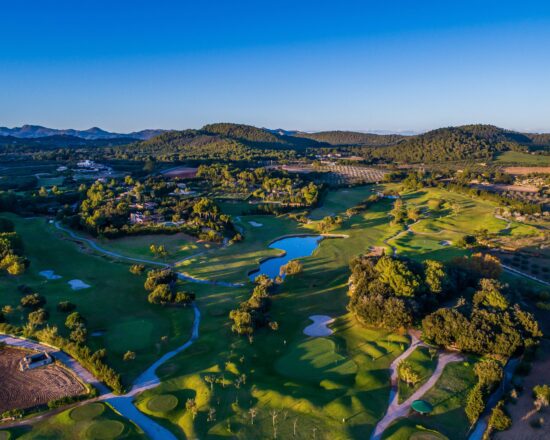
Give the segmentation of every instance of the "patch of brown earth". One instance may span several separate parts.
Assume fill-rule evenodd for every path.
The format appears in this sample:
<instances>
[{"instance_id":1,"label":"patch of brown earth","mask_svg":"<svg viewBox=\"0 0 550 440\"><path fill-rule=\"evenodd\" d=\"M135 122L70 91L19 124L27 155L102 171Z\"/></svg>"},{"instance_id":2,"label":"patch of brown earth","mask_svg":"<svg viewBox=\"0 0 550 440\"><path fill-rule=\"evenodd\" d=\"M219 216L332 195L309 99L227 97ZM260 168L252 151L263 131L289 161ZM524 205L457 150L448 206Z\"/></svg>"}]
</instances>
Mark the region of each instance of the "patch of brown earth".
<instances>
[{"instance_id":1,"label":"patch of brown earth","mask_svg":"<svg viewBox=\"0 0 550 440\"><path fill-rule=\"evenodd\" d=\"M52 364L23 372L18 369L19 362L29 351L7 347L0 350L0 413L14 409L24 409L47 403L53 400L68 396L74 396L84 392L85 388L69 370L56 364Z\"/></svg>"},{"instance_id":2,"label":"patch of brown earth","mask_svg":"<svg viewBox=\"0 0 550 440\"><path fill-rule=\"evenodd\" d=\"M513 421L511 429L499 433L494 436L495 439L506 440L541 440L550 438L550 408L545 408L539 412L533 411L534 407L533 403L532 392L533 387L540 384L550 384L550 341L543 340L539 349L538 359L533 363L531 372L525 379L523 385L523 390L515 403L509 403L506 408ZM533 428L530 423L540 418L544 418L544 422L540 428Z\"/></svg>"}]
</instances>

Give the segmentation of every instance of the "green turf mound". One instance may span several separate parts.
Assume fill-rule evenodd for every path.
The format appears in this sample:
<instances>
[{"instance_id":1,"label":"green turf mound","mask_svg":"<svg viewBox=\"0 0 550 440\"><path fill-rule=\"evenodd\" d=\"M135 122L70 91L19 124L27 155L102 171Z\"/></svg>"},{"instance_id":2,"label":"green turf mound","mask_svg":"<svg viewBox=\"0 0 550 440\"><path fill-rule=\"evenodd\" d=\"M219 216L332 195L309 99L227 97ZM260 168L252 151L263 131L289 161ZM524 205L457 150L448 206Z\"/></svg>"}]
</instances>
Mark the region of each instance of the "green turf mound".
<instances>
[{"instance_id":1,"label":"green turf mound","mask_svg":"<svg viewBox=\"0 0 550 440\"><path fill-rule=\"evenodd\" d=\"M176 396L169 394L162 394L164 395L153 396L147 403L147 409L153 412L164 413L168 412L174 409L178 405L178 400Z\"/></svg>"},{"instance_id":2,"label":"green turf mound","mask_svg":"<svg viewBox=\"0 0 550 440\"><path fill-rule=\"evenodd\" d=\"M289 351L277 361L275 367L282 374L288 377L309 381L320 382L324 380L340 383L344 380L352 380L357 370L357 365L352 361L347 359L336 352L336 345L331 339L325 338L315 338L290 347Z\"/></svg>"},{"instance_id":3,"label":"green turf mound","mask_svg":"<svg viewBox=\"0 0 550 440\"><path fill-rule=\"evenodd\" d=\"M410 437L409 440L442 440L447 438L435 432L430 432L416 431L418 432L414 432Z\"/></svg>"},{"instance_id":4,"label":"green turf mound","mask_svg":"<svg viewBox=\"0 0 550 440\"><path fill-rule=\"evenodd\" d=\"M70 413L70 418L76 421L90 420L95 418L103 413L105 409L104 405L100 403L91 403L86 405L77 407L73 409Z\"/></svg>"},{"instance_id":5,"label":"green turf mound","mask_svg":"<svg viewBox=\"0 0 550 440\"><path fill-rule=\"evenodd\" d=\"M121 422L113 420L102 420L100 421L96 421L92 423L86 432L86 438L92 440L104 440L115 439L123 433L125 429L125 425Z\"/></svg>"}]
</instances>

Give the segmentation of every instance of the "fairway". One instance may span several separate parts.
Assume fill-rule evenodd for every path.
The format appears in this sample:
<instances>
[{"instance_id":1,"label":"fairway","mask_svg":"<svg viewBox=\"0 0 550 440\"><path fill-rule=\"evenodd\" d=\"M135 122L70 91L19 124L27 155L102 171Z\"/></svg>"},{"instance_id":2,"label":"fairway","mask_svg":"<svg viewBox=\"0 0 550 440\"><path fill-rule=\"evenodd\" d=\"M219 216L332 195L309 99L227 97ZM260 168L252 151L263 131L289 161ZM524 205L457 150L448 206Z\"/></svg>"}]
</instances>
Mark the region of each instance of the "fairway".
<instances>
[{"instance_id":1,"label":"fairway","mask_svg":"<svg viewBox=\"0 0 550 440\"><path fill-rule=\"evenodd\" d=\"M325 380L337 382L345 380L349 376L357 373L357 364L336 353L336 345L332 340L325 338L315 338L299 344L290 348L290 351L278 360L275 367L282 375L298 380L302 380L318 382Z\"/></svg>"},{"instance_id":2,"label":"fairway","mask_svg":"<svg viewBox=\"0 0 550 440\"><path fill-rule=\"evenodd\" d=\"M43 420L38 421L25 428L13 428L7 431L0 431L0 440L4 432L12 433L12 438L24 440L40 440L45 439L68 440L82 439L91 440L107 440L116 439L143 440L147 438L141 430L115 412L106 403L90 403L73 409L61 412Z\"/></svg>"},{"instance_id":3,"label":"fairway","mask_svg":"<svg viewBox=\"0 0 550 440\"><path fill-rule=\"evenodd\" d=\"M348 209L367 199L371 195L376 193L374 184L356 187L332 190L328 190L321 203L320 206L311 211L308 217L314 220L319 220L326 216L341 215Z\"/></svg>"},{"instance_id":4,"label":"fairway","mask_svg":"<svg viewBox=\"0 0 550 440\"><path fill-rule=\"evenodd\" d=\"M89 335L98 335L89 338L89 343L93 349L107 347L110 363L128 381L139 374L161 354L180 345L189 337L193 316L190 308L174 308L152 305L147 302L147 295L143 287L145 277L129 274L130 263L114 261L91 252L87 247L68 239L66 234L58 230L44 219L27 219L7 214L2 214L15 222L17 232L21 234L25 248L25 254L32 262L25 274L17 278L0 277L0 288L3 293L3 305L10 304L15 310L9 319L16 321L19 314L24 313L17 309L21 294L16 287L23 284L47 298L45 308L50 313L49 324L57 326L61 334L69 335L64 324L67 314L57 310L58 301L70 301L76 305L76 310L86 318ZM67 281L79 278L92 287L81 290L72 290ZM136 351L136 359L131 362L123 362L122 357L127 350ZM38 273L44 270L51 270L62 278L49 280ZM167 337L166 342L160 342L163 336Z\"/></svg>"}]
</instances>

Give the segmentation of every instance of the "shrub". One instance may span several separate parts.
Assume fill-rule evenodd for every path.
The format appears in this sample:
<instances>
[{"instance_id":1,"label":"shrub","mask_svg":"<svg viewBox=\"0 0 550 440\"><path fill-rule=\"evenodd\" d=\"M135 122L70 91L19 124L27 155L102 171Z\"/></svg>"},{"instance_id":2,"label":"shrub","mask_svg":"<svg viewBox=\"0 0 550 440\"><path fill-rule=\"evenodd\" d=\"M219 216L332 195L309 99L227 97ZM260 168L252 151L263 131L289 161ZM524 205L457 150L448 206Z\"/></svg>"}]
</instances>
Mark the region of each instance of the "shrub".
<instances>
[{"instance_id":1,"label":"shrub","mask_svg":"<svg viewBox=\"0 0 550 440\"><path fill-rule=\"evenodd\" d=\"M76 309L76 305L68 301L60 301L57 306L57 310L60 312L64 312L66 313L74 311Z\"/></svg>"},{"instance_id":2,"label":"shrub","mask_svg":"<svg viewBox=\"0 0 550 440\"><path fill-rule=\"evenodd\" d=\"M510 417L506 413L504 409L504 401L500 401L493 409L489 418L489 422L488 423L490 427L494 429L499 431L503 431L508 429L512 426L512 421Z\"/></svg>"}]
</instances>

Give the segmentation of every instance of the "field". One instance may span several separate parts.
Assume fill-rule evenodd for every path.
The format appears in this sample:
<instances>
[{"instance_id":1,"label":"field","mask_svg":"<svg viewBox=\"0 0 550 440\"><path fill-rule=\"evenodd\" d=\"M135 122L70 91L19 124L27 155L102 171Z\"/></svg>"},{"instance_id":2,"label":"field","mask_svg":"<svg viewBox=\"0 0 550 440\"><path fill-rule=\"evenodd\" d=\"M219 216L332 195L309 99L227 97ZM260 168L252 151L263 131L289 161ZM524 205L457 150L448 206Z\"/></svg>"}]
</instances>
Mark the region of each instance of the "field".
<instances>
[{"instance_id":1,"label":"field","mask_svg":"<svg viewBox=\"0 0 550 440\"><path fill-rule=\"evenodd\" d=\"M529 166L546 167L550 166L550 156L546 155L537 155L525 153L514 151L507 151L497 155L496 160L496 164L515 164L522 165L527 167Z\"/></svg>"},{"instance_id":2,"label":"field","mask_svg":"<svg viewBox=\"0 0 550 440\"><path fill-rule=\"evenodd\" d=\"M62 412L36 424L31 427L27 426L0 431L0 439L36 440L41 439L71 440L75 439L94 440L109 440L114 439L143 440L147 438L139 428L116 413L108 405L101 403L90 403L85 405L76 407Z\"/></svg>"},{"instance_id":3,"label":"field","mask_svg":"<svg viewBox=\"0 0 550 440\"><path fill-rule=\"evenodd\" d=\"M32 352L7 347L0 350L0 369L2 373L0 377L0 414L7 410L28 408L44 404L57 399L68 396L74 396L84 392L85 388L71 372L59 365L53 364L23 372L19 371L18 364L22 357Z\"/></svg>"},{"instance_id":4,"label":"field","mask_svg":"<svg viewBox=\"0 0 550 440\"><path fill-rule=\"evenodd\" d=\"M326 216L333 215L344 212L348 209L367 199L369 196L375 193L375 188L372 184L368 186L360 186L347 189L335 190L329 190L326 195L320 207L316 208L310 213L309 217L314 220L319 220Z\"/></svg>"},{"instance_id":5,"label":"field","mask_svg":"<svg viewBox=\"0 0 550 440\"><path fill-rule=\"evenodd\" d=\"M348 237L323 240L312 256L303 259L303 273L286 278L273 297L270 317L279 324L276 330L262 329L250 340L232 334L227 314L251 294L247 273L257 268L260 260L282 252L267 246L276 239L291 234L315 234L316 220L301 225L287 216L243 215L241 203L222 204L233 210L235 224L244 234L245 240L223 248L206 248L203 253L180 263L178 269L200 279L244 283L239 288L189 283L186 287L196 294L201 315L200 338L186 350L165 363L157 371L162 385L137 395L136 402L141 411L180 437L195 438L271 438L336 439L367 438L386 410L390 391L388 366L409 344L409 336L361 327L347 312L348 263L353 257L377 247L421 260L428 258L448 260L468 252L452 246L464 233L474 233L481 225L497 235L520 238L532 233L532 227L508 222L495 217L495 205L433 188L402 194L407 207L419 207L421 220L408 228L390 224L389 212L394 202L388 198L380 200L365 211L348 218L333 233ZM64 316L56 312L53 307L59 299L70 299L89 320L90 331L104 332L91 339L94 346L107 346L110 361L125 374L127 380L133 378L160 355L188 338L192 318L189 310L154 307L146 304L142 278L128 274L129 263L99 257L40 219L25 220L13 217L23 235L32 264L28 273L15 283L9 284L11 304L17 305L16 284L27 283L47 297L53 321L61 327ZM464 397L475 380L471 362L448 365L437 383L424 397L436 408L430 416L399 420L390 427L387 438L457 438L464 438L468 425L463 410ZM319 218L328 213L340 214L370 195L373 186L330 191L314 217ZM150 236L111 241L103 244L123 254L148 258ZM316 313L335 318L332 335L324 338L310 338L302 332ZM176 259L203 249L179 249L190 244L203 245L174 236L158 237L156 244L165 244ZM435 365L425 348L414 351L410 359L425 381ZM90 289L74 292L65 283L70 278L81 279L91 285ZM46 281L36 273L46 268L65 277L59 280ZM136 361L122 362L121 357L126 350L137 351ZM185 406L193 401L197 408L196 418ZM414 390L400 387L401 398ZM43 258L47 248L60 251ZM160 343L162 335L170 336L166 345ZM441 200L441 207L434 208L433 200ZM416 425L441 433L426 431Z\"/></svg>"},{"instance_id":6,"label":"field","mask_svg":"<svg viewBox=\"0 0 550 440\"><path fill-rule=\"evenodd\" d=\"M77 310L86 318L91 348L107 348L108 362L123 374L123 378L128 381L135 377L161 354L180 345L189 337L193 313L188 308L172 308L150 305L146 299L146 293L143 287L145 277L129 274L130 263L109 259L92 253L87 246L75 242L44 219L24 219L11 215L2 214L15 222L17 231L22 235L26 254L32 263L24 275L16 278L0 277L0 289L3 293L1 306L12 305L14 312L7 316L9 322L18 324L27 312L18 307L22 295L17 287L23 284L47 298L46 308L50 315L49 324L57 326L61 334L69 334L64 325L67 314L58 311L56 307L59 301L67 300L77 305ZM81 280L92 287L74 291L67 282L74 279ZM50 270L63 278L49 281L38 272ZM127 350L136 351L136 360L125 363L121 358ZM168 339L161 342L164 335Z\"/></svg>"},{"instance_id":7,"label":"field","mask_svg":"<svg viewBox=\"0 0 550 440\"><path fill-rule=\"evenodd\" d=\"M131 237L126 237L114 239L105 239L97 241L102 247L108 250L116 252L129 257L152 260L156 260L160 262L172 263L185 258L191 255L203 252L209 249L216 249L218 245L213 245L199 241L195 238L182 233L170 235L143 235ZM164 246L168 254L166 257L159 258L154 256L150 250L151 243L157 246Z\"/></svg>"}]
</instances>

